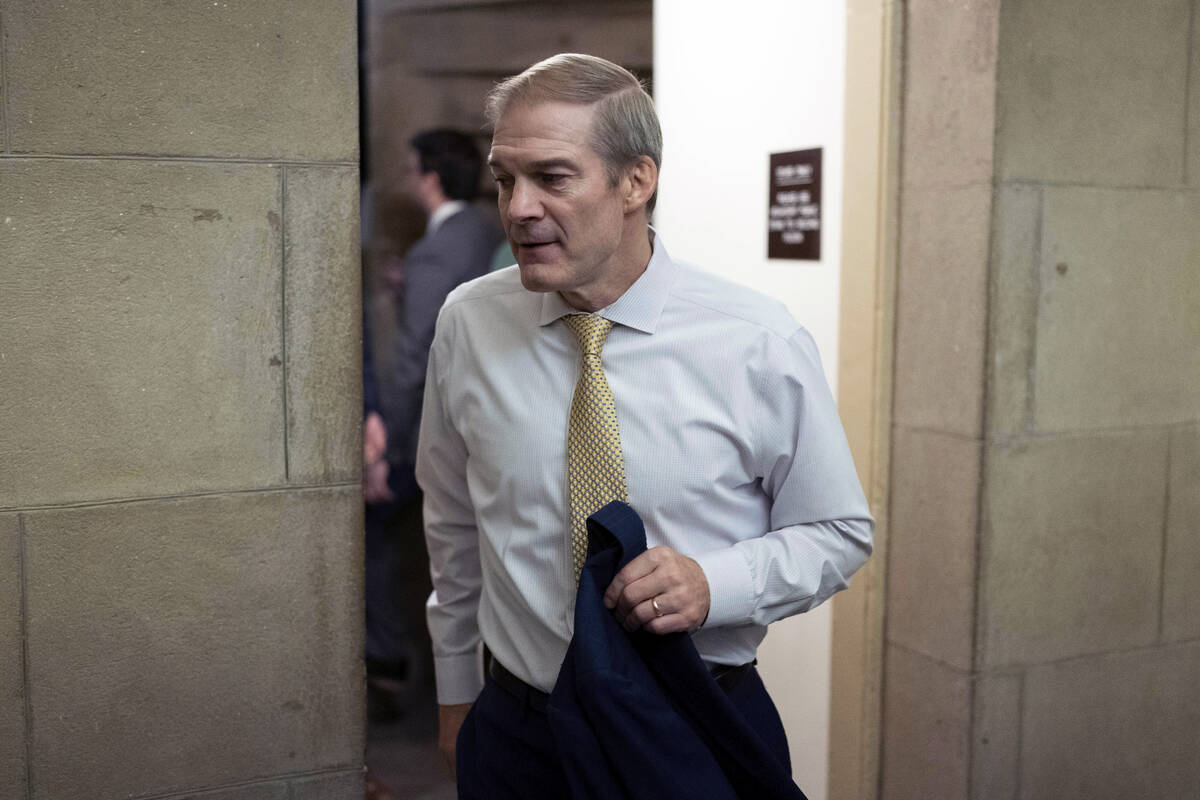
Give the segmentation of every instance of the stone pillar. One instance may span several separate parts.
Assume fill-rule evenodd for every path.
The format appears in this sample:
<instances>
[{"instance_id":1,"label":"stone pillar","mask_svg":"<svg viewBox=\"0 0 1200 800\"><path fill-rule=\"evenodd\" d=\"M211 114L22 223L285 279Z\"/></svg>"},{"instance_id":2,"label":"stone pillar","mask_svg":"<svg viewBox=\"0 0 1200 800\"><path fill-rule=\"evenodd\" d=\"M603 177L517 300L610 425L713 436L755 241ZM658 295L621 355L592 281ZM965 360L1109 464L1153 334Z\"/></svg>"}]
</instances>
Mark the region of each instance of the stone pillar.
<instances>
[{"instance_id":1,"label":"stone pillar","mask_svg":"<svg viewBox=\"0 0 1200 800\"><path fill-rule=\"evenodd\" d=\"M1200 316L1200 44L1195 0L1158 0L1148 3L912 0L905 7L905 63L890 547L888 570L881 796L887 798L1192 798L1200 791L1200 715Z\"/></svg>"},{"instance_id":2,"label":"stone pillar","mask_svg":"<svg viewBox=\"0 0 1200 800\"><path fill-rule=\"evenodd\" d=\"M58 800L128 797L290 800L361 797L362 696L359 298L355 3L210 0L180 3L0 0L0 624L0 797Z\"/></svg>"}]
</instances>

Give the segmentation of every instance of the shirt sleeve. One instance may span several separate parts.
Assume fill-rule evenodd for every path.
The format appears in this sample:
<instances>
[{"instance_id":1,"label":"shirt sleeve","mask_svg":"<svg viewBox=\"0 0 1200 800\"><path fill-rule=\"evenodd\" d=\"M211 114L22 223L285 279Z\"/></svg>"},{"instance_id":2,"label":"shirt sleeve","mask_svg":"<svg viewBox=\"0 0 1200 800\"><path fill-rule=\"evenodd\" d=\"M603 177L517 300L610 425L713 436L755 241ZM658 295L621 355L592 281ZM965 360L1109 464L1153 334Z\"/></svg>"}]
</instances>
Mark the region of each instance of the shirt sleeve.
<instances>
[{"instance_id":1,"label":"shirt sleeve","mask_svg":"<svg viewBox=\"0 0 1200 800\"><path fill-rule=\"evenodd\" d=\"M446 410L442 388L448 351L440 318L430 354L421 420L416 469L418 481L424 492L424 523L433 589L425 608L433 648L438 702L447 705L473 702L483 685L479 653L480 636L477 615L482 582L476 520L467 485L467 449Z\"/></svg>"},{"instance_id":2,"label":"shirt sleeve","mask_svg":"<svg viewBox=\"0 0 1200 800\"><path fill-rule=\"evenodd\" d=\"M872 550L873 522L852 460L846 438L812 338L802 327L787 340L773 341L751 365L757 401L751 435L762 488L771 501L771 530L751 532L729 547L704 554L696 558L709 580L711 603L705 628L750 623L762 625L811 609L848 585L850 576L865 563Z\"/></svg>"}]
</instances>

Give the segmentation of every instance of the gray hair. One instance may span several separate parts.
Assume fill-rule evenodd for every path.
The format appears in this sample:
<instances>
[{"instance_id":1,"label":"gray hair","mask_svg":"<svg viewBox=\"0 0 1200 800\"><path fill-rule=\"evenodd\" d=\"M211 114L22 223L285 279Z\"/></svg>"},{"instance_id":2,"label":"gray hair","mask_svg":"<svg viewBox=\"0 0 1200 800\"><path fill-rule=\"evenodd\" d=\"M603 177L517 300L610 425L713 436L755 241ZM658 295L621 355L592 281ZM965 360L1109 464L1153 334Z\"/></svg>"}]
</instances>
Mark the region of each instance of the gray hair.
<instances>
[{"instance_id":1,"label":"gray hair","mask_svg":"<svg viewBox=\"0 0 1200 800\"><path fill-rule=\"evenodd\" d=\"M601 58L589 55L568 53L552 56L503 81L494 87L486 98L485 113L493 128L508 107L521 103L558 102L597 106L590 134L590 145L605 163L609 181L615 185L621 169L647 155L660 169L662 154L662 134L653 101L638 78L621 66ZM647 205L647 211L654 210L657 194L657 186Z\"/></svg>"}]
</instances>

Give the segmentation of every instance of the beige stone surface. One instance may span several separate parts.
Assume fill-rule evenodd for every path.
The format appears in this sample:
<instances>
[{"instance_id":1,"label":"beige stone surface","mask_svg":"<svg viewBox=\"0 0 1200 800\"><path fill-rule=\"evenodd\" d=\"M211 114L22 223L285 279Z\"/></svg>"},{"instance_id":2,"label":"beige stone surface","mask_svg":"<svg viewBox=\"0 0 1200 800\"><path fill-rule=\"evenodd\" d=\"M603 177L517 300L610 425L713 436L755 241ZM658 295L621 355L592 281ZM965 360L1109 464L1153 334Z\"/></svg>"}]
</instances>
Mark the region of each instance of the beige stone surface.
<instances>
[{"instance_id":1,"label":"beige stone surface","mask_svg":"<svg viewBox=\"0 0 1200 800\"><path fill-rule=\"evenodd\" d=\"M1196 42L1200 41L1200 14L1193 12L1191 37L1190 94L1188 101L1189 114L1187 139L1188 147L1186 170L1187 168L1188 185L1192 187L1200 187L1200 81L1196 79L1200 74L1200 47L1196 46Z\"/></svg>"},{"instance_id":2,"label":"beige stone surface","mask_svg":"<svg viewBox=\"0 0 1200 800\"><path fill-rule=\"evenodd\" d=\"M897 286L894 414L896 423L976 437L981 433L986 301L991 195L989 185L961 189L905 190L901 198L900 258Z\"/></svg>"},{"instance_id":3,"label":"beige stone surface","mask_svg":"<svg viewBox=\"0 0 1200 800\"><path fill-rule=\"evenodd\" d=\"M358 480L362 459L361 419L362 413L359 234L358 219L358 174L355 168L286 168L286 354L289 480L302 484Z\"/></svg>"},{"instance_id":4,"label":"beige stone surface","mask_svg":"<svg viewBox=\"0 0 1200 800\"><path fill-rule=\"evenodd\" d=\"M996 798L1007 800L1017 797L1020 746L1022 675L997 673L979 677L975 683L972 720L971 789L970 797L985 800Z\"/></svg>"},{"instance_id":5,"label":"beige stone surface","mask_svg":"<svg viewBox=\"0 0 1200 800\"><path fill-rule=\"evenodd\" d=\"M8 153L8 127L6 118L7 110L7 102L0 102L0 152ZM0 101L5 97L6 87L6 76L4 66L4 59L0 57ZM4 15L2 11L2 4L0 4L0 48L2 48L6 33Z\"/></svg>"},{"instance_id":6,"label":"beige stone surface","mask_svg":"<svg viewBox=\"0 0 1200 800\"><path fill-rule=\"evenodd\" d=\"M23 668L23 655L24 651L21 621L21 544L19 514L0 514L0 797L9 798L24 797L26 772L25 702Z\"/></svg>"},{"instance_id":7,"label":"beige stone surface","mask_svg":"<svg viewBox=\"0 0 1200 800\"><path fill-rule=\"evenodd\" d=\"M972 667L972 641L975 611L976 561L980 463L979 441L932 432L898 429L894 436L892 455L892 500L887 579L888 638L965 671Z\"/></svg>"},{"instance_id":8,"label":"beige stone surface","mask_svg":"<svg viewBox=\"0 0 1200 800\"><path fill-rule=\"evenodd\" d=\"M902 179L908 187L959 186L991 182L992 172L996 85L995 80L999 0L983 0L967 3L946 3L941 0L917 0L905 4L905 49L904 106L902 140Z\"/></svg>"},{"instance_id":9,"label":"beige stone surface","mask_svg":"<svg viewBox=\"0 0 1200 800\"><path fill-rule=\"evenodd\" d=\"M289 788L287 783L282 781L257 783L225 789L209 790L203 790L197 793L187 793L180 795L173 795L163 800L295 800L289 794Z\"/></svg>"},{"instance_id":10,"label":"beige stone surface","mask_svg":"<svg viewBox=\"0 0 1200 800\"><path fill-rule=\"evenodd\" d=\"M1118 0L1065 0L1049 3L1038 0L1018 0L1002 3L998 76L996 157L998 177L1123 186L1175 186L1182 181L1187 77L1189 0L1148 0L1134 4Z\"/></svg>"},{"instance_id":11,"label":"beige stone surface","mask_svg":"<svg viewBox=\"0 0 1200 800\"><path fill-rule=\"evenodd\" d=\"M883 708L881 800L923 800L927 798L962 798L968 790L968 766L970 731L970 685L966 675L943 664L890 644L886 651Z\"/></svg>"},{"instance_id":12,"label":"beige stone surface","mask_svg":"<svg viewBox=\"0 0 1200 800\"><path fill-rule=\"evenodd\" d=\"M1169 640L1200 638L1200 429L1193 428L1173 432L1171 439L1169 499L1163 601L1163 618L1164 636Z\"/></svg>"},{"instance_id":13,"label":"beige stone surface","mask_svg":"<svg viewBox=\"0 0 1200 800\"><path fill-rule=\"evenodd\" d=\"M360 769L293 780L291 788L292 794L289 800L359 800L363 797L364 772Z\"/></svg>"},{"instance_id":14,"label":"beige stone surface","mask_svg":"<svg viewBox=\"0 0 1200 800\"><path fill-rule=\"evenodd\" d=\"M1031 371L1035 356L1039 286L1039 254L1043 187L1015 184L998 186L994 195L989 284L989 315L987 420L989 436L1005 438L1028 432L1032 428L1033 416Z\"/></svg>"},{"instance_id":15,"label":"beige stone surface","mask_svg":"<svg viewBox=\"0 0 1200 800\"><path fill-rule=\"evenodd\" d=\"M0 395L0 508L7 507L274 484L283 481L283 435L279 202L279 171L265 166L116 161L7 159L0 161L0 178L5 200L0 221Z\"/></svg>"},{"instance_id":16,"label":"beige stone surface","mask_svg":"<svg viewBox=\"0 0 1200 800\"><path fill-rule=\"evenodd\" d=\"M279 491L115 504L27 513L28 632L36 796L64 800L177 792L296 772L362 764L361 494L357 486L335 489Z\"/></svg>"},{"instance_id":17,"label":"beige stone surface","mask_svg":"<svg viewBox=\"0 0 1200 800\"><path fill-rule=\"evenodd\" d=\"M981 558L979 643L982 667L1039 663L1083 654L1148 645L1157 639L1167 441L1166 433L1152 430L1130 434L1056 438L990 446L985 455L984 537Z\"/></svg>"},{"instance_id":18,"label":"beige stone surface","mask_svg":"<svg viewBox=\"0 0 1200 800\"><path fill-rule=\"evenodd\" d=\"M1116 190L1062 187L1046 189L1045 199L1035 375L1035 422L1040 432L1177 423L1200 419L1200 237L1195 236L1200 215L1200 193L1180 191Z\"/></svg>"},{"instance_id":19,"label":"beige stone surface","mask_svg":"<svg viewBox=\"0 0 1200 800\"><path fill-rule=\"evenodd\" d=\"M357 159L357 66L354 46L357 7L352 0L265 0L253 3L211 2L172 4L141 0L108 5L101 14L82 2L45 3L38 0L2 0L0 14L5 19L10 147L16 152L95 154L104 153L219 156L350 161Z\"/></svg>"},{"instance_id":20,"label":"beige stone surface","mask_svg":"<svg viewBox=\"0 0 1200 800\"><path fill-rule=\"evenodd\" d=\"M1031 800L1125 800L1129 798L1161 798L1165 800L1194 800L1200 787L1200 760L1197 756L1197 742L1200 738L1200 643L1194 643L1084 659L1029 670L1026 678L1022 746L1022 797Z\"/></svg>"}]
</instances>

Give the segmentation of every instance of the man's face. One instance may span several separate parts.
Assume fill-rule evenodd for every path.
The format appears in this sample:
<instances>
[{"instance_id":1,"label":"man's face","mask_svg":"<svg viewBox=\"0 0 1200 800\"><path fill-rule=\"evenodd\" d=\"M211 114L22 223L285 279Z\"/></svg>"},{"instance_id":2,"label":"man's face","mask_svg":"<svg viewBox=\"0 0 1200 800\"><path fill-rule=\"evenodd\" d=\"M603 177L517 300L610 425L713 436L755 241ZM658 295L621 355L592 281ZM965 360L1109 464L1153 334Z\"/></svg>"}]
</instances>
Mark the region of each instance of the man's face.
<instances>
[{"instance_id":1,"label":"man's face","mask_svg":"<svg viewBox=\"0 0 1200 800\"><path fill-rule=\"evenodd\" d=\"M615 269L624 226L624 205L620 186L611 186L603 161L588 144L594 108L590 106L551 102L510 106L496 123L489 162L498 187L500 216L519 267L523 286L530 291L586 292Z\"/></svg>"}]
</instances>

